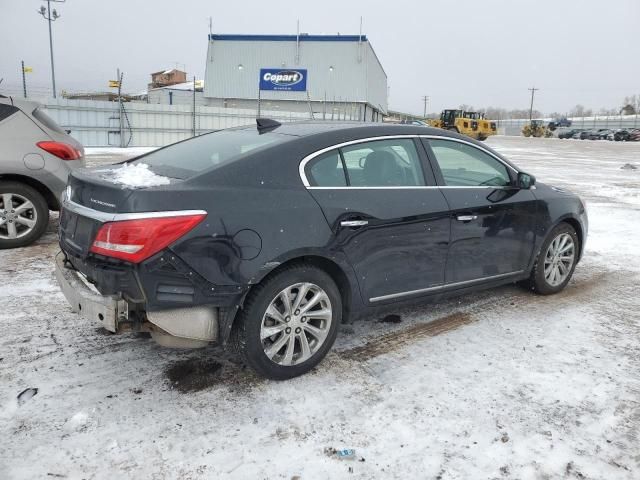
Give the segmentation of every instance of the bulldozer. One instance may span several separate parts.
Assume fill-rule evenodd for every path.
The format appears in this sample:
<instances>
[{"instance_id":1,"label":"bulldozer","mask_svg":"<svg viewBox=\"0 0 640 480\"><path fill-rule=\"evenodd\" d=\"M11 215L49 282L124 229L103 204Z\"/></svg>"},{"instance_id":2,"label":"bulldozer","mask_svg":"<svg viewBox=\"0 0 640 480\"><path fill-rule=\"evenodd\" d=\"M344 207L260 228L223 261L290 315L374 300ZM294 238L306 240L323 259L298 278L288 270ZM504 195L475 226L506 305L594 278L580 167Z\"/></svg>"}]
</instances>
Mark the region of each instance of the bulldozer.
<instances>
[{"instance_id":1,"label":"bulldozer","mask_svg":"<svg viewBox=\"0 0 640 480\"><path fill-rule=\"evenodd\" d=\"M534 137L538 138L542 137L547 138L553 137L553 131L546 126L542 120L533 120L528 124L523 127L522 132L523 136L528 137Z\"/></svg>"},{"instance_id":2,"label":"bulldozer","mask_svg":"<svg viewBox=\"0 0 640 480\"><path fill-rule=\"evenodd\" d=\"M497 133L497 129L496 122L491 121L484 118L484 114L477 112L466 112L462 110L451 109L447 109L442 111L439 119L429 121L429 125L435 127L457 132L479 140L486 140L489 136Z\"/></svg>"}]
</instances>

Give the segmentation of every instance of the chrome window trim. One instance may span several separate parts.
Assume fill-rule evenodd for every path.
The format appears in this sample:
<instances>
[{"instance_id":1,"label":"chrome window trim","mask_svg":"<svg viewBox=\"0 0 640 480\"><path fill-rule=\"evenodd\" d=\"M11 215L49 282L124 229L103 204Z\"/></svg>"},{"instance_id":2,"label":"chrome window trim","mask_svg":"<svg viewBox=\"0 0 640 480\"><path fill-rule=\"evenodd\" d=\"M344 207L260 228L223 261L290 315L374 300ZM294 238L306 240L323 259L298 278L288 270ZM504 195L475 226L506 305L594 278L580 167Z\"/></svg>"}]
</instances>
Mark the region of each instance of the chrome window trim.
<instances>
[{"instance_id":1,"label":"chrome window trim","mask_svg":"<svg viewBox=\"0 0 640 480\"><path fill-rule=\"evenodd\" d=\"M402 292L369 298L369 302L373 303L381 301L388 300L423 293L425 293L447 289L451 287L462 286L475 283L512 276L524 273L524 270L517 271L501 274L473 279L459 282L448 283L420 289Z\"/></svg>"},{"instance_id":2,"label":"chrome window trim","mask_svg":"<svg viewBox=\"0 0 640 480\"><path fill-rule=\"evenodd\" d=\"M206 210L189 210L167 211L146 212L124 213L112 213L96 210L76 203L66 199L63 203L62 208L78 215L96 220L102 223L118 221L132 220L152 218L161 218L182 216L207 214Z\"/></svg>"},{"instance_id":3,"label":"chrome window trim","mask_svg":"<svg viewBox=\"0 0 640 480\"><path fill-rule=\"evenodd\" d=\"M504 190L516 188L512 186L491 186L486 185L482 186L333 186L325 187L315 186L305 187L309 190L336 190L343 189L358 190L356 189L365 190L387 190L391 189L395 190L410 189L481 189Z\"/></svg>"},{"instance_id":4,"label":"chrome window trim","mask_svg":"<svg viewBox=\"0 0 640 480\"><path fill-rule=\"evenodd\" d=\"M323 187L319 186L311 186L306 176L305 169L308 162L321 155L332 150L341 148L347 146L381 140L404 139L420 139L418 138L446 140L468 145L481 151L487 154L512 171L517 174L519 171L488 150L471 142L451 137L439 135L411 134L403 135L392 135L369 137L344 142L327 147L312 153L304 157L299 164L299 175L304 186L308 189L394 189L437 188L508 188L510 187L480 186L401 186L380 187L346 186Z\"/></svg>"}]
</instances>

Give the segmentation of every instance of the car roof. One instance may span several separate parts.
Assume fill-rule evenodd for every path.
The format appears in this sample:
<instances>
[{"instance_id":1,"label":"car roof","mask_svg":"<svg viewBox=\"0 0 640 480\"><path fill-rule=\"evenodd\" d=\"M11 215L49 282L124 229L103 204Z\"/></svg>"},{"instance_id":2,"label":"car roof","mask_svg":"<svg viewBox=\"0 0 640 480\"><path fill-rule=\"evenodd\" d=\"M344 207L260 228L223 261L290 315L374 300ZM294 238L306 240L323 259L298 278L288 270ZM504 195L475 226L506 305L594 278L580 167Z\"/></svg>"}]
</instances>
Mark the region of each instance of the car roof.
<instances>
[{"instance_id":1,"label":"car roof","mask_svg":"<svg viewBox=\"0 0 640 480\"><path fill-rule=\"evenodd\" d=\"M317 135L327 136L333 134L340 137L351 136L355 139L378 136L395 135L433 135L457 137L458 134L437 128L420 125L410 124L401 124L381 122L357 122L335 121L311 121L287 122L275 127L267 129L279 134L300 137L307 137ZM239 127L242 129L255 129L255 126Z\"/></svg>"}]
</instances>

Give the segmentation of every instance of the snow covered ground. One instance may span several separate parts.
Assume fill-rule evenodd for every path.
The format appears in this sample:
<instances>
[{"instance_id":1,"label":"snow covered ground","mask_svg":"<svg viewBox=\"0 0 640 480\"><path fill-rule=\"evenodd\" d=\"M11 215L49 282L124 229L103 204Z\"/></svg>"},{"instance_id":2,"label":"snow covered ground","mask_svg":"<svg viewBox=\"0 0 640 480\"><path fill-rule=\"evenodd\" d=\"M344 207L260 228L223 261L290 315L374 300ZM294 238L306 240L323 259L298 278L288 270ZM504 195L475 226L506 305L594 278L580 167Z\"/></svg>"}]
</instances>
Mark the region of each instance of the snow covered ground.
<instances>
[{"instance_id":1,"label":"snow covered ground","mask_svg":"<svg viewBox=\"0 0 640 480\"><path fill-rule=\"evenodd\" d=\"M494 137L487 142L540 180L572 189L587 199L591 225L586 253L566 291L553 297L539 297L511 286L401 311L401 323L384 323L375 318L343 326L334 350L312 374L280 384L259 379L219 350L177 351L160 348L144 335L113 336L72 313L55 283L52 268L56 246L54 218L46 236L31 248L0 252L0 404L0 478L154 478L323 479L330 478L545 479L549 478L640 479L640 247L640 143L624 143ZM92 156L92 164L123 160L125 156L106 151ZM329 449L355 448L355 459L340 460ZM626 163L636 164L638 170L620 168ZM20 397L19 393L28 388L38 388Z\"/></svg>"}]
</instances>

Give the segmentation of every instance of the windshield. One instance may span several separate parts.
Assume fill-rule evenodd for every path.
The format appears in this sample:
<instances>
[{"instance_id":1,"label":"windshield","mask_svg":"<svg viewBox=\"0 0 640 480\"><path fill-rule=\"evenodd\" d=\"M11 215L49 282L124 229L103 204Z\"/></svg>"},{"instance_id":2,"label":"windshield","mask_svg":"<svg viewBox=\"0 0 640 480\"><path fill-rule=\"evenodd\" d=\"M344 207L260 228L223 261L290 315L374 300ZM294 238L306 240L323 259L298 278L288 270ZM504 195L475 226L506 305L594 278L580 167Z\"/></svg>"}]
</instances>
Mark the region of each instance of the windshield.
<instances>
[{"instance_id":1,"label":"windshield","mask_svg":"<svg viewBox=\"0 0 640 480\"><path fill-rule=\"evenodd\" d=\"M264 148L284 141L289 137L275 133L267 133L259 134L256 129L247 129L245 130L223 130L207 134L171 145L138 158L129 163L148 164L152 171L160 175L181 179L189 178L206 170L228 164L243 157L247 152L254 152Z\"/></svg>"}]
</instances>

